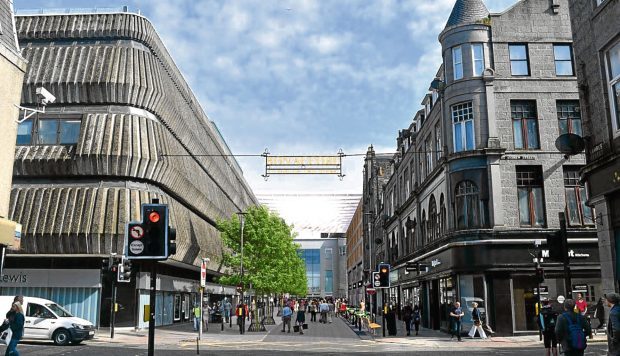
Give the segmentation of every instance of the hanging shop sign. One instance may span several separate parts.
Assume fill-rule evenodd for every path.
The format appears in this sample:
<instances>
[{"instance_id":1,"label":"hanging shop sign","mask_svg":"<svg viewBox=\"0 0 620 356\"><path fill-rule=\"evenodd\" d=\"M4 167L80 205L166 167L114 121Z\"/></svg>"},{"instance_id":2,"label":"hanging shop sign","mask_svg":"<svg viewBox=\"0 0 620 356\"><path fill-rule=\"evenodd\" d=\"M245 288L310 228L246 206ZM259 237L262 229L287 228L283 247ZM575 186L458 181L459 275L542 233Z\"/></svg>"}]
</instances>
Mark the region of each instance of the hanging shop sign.
<instances>
[{"instance_id":1,"label":"hanging shop sign","mask_svg":"<svg viewBox=\"0 0 620 356\"><path fill-rule=\"evenodd\" d=\"M262 154L265 158L265 174L261 175L266 179L271 175L300 174L319 174L336 175L343 179L342 168L342 158L345 156L341 149L337 155L315 156L297 156L293 155L289 156L273 156L267 153Z\"/></svg>"}]
</instances>

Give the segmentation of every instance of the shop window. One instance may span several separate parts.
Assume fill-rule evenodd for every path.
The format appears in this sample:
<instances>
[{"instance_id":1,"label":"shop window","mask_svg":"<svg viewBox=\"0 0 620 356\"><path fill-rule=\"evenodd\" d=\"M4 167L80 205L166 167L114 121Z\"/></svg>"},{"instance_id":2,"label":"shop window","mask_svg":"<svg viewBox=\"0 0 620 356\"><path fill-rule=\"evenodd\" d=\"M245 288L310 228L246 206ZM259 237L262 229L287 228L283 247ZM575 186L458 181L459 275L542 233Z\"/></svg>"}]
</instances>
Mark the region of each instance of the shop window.
<instances>
[{"instance_id":1,"label":"shop window","mask_svg":"<svg viewBox=\"0 0 620 356\"><path fill-rule=\"evenodd\" d=\"M509 52L511 71L512 76L529 76L530 74L528 48L527 44L510 44L509 47Z\"/></svg>"},{"instance_id":2,"label":"shop window","mask_svg":"<svg viewBox=\"0 0 620 356\"><path fill-rule=\"evenodd\" d=\"M564 181L566 204L566 211L569 225L574 226L593 225L594 221L592 208L588 207L586 204L588 197L586 187L580 182L579 171L579 167L564 166Z\"/></svg>"},{"instance_id":3,"label":"shop window","mask_svg":"<svg viewBox=\"0 0 620 356\"><path fill-rule=\"evenodd\" d=\"M556 75L559 76L574 76L573 62L572 51L572 46L569 44L557 44L553 46Z\"/></svg>"},{"instance_id":4,"label":"shop window","mask_svg":"<svg viewBox=\"0 0 620 356\"><path fill-rule=\"evenodd\" d=\"M442 278L439 280L440 314L440 325L442 329L450 330L450 323L449 312L453 305L455 301L455 294L454 285L455 285L453 277L448 277L446 278Z\"/></svg>"},{"instance_id":5,"label":"shop window","mask_svg":"<svg viewBox=\"0 0 620 356\"><path fill-rule=\"evenodd\" d=\"M452 106L453 136L454 152L459 152L467 150L473 150L475 146L473 115L473 107L472 102L463 103Z\"/></svg>"},{"instance_id":6,"label":"shop window","mask_svg":"<svg viewBox=\"0 0 620 356\"><path fill-rule=\"evenodd\" d=\"M536 315L536 304L537 298L534 292L538 285L534 278L526 277L515 277L513 280L514 316L514 323L516 331L534 331L538 330Z\"/></svg>"},{"instance_id":7,"label":"shop window","mask_svg":"<svg viewBox=\"0 0 620 356\"><path fill-rule=\"evenodd\" d=\"M479 191L476 185L468 179L457 184L455 195L455 207L456 225L457 229L466 229L480 226L479 225L479 208L480 202L479 195Z\"/></svg>"},{"instance_id":8,"label":"shop window","mask_svg":"<svg viewBox=\"0 0 620 356\"><path fill-rule=\"evenodd\" d=\"M570 133L576 134L582 137L582 123L581 119L579 101L577 100L557 100L556 107L559 125L560 135Z\"/></svg>"},{"instance_id":9,"label":"shop window","mask_svg":"<svg viewBox=\"0 0 620 356\"><path fill-rule=\"evenodd\" d=\"M611 114L615 130L620 130L620 42L618 42L607 52L608 72L608 90L610 98L610 104Z\"/></svg>"},{"instance_id":10,"label":"shop window","mask_svg":"<svg viewBox=\"0 0 620 356\"><path fill-rule=\"evenodd\" d=\"M516 149L539 149L540 145L538 135L538 123L536 109L536 102L532 100L522 100L524 101L511 100L511 115L513 127L514 145Z\"/></svg>"},{"instance_id":11,"label":"shop window","mask_svg":"<svg viewBox=\"0 0 620 356\"><path fill-rule=\"evenodd\" d=\"M486 317L486 303L485 296L484 279L482 276L464 275L459 275L459 299L462 309L465 314L463 322L468 325L472 325L473 323L471 316L473 309L473 303L476 302L479 310L483 319Z\"/></svg>"},{"instance_id":12,"label":"shop window","mask_svg":"<svg viewBox=\"0 0 620 356\"><path fill-rule=\"evenodd\" d=\"M47 118L43 119L34 119L25 121L19 124L16 145L71 145L76 144L79 138L81 124L81 120L71 119L52 119Z\"/></svg>"},{"instance_id":13,"label":"shop window","mask_svg":"<svg viewBox=\"0 0 620 356\"><path fill-rule=\"evenodd\" d=\"M517 166L516 169L518 199L520 222L520 226L533 227L544 227L546 223L544 204L543 182L541 166Z\"/></svg>"}]
</instances>

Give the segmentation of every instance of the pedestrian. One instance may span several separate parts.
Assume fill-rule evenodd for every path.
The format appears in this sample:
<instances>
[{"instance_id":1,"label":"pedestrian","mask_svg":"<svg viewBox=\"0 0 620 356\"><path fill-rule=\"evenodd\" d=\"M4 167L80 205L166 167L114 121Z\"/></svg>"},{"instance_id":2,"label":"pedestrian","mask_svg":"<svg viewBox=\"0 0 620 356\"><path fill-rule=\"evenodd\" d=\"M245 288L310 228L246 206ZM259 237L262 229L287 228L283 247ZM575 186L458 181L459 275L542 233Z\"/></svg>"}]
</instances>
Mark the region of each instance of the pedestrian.
<instances>
[{"instance_id":1,"label":"pedestrian","mask_svg":"<svg viewBox=\"0 0 620 356\"><path fill-rule=\"evenodd\" d=\"M538 323L539 326L543 335L543 340L546 351L546 356L554 355L552 356L558 356L557 347L557 338L555 333L555 329L557 322L557 313L553 309L549 302L549 298L542 298L542 306L539 314Z\"/></svg>"},{"instance_id":2,"label":"pedestrian","mask_svg":"<svg viewBox=\"0 0 620 356\"><path fill-rule=\"evenodd\" d=\"M583 298L583 297L582 293L577 293L577 299L575 303L575 312L577 312L585 316L587 311L587 303Z\"/></svg>"},{"instance_id":3,"label":"pedestrian","mask_svg":"<svg viewBox=\"0 0 620 356\"><path fill-rule=\"evenodd\" d=\"M211 308L208 303L204 303L203 308L202 314L203 316L203 323L204 331L208 331L209 320L211 312Z\"/></svg>"},{"instance_id":4,"label":"pedestrian","mask_svg":"<svg viewBox=\"0 0 620 356\"><path fill-rule=\"evenodd\" d=\"M342 317L346 318L347 304L346 300L345 300L340 304L340 308L339 311Z\"/></svg>"},{"instance_id":5,"label":"pedestrian","mask_svg":"<svg viewBox=\"0 0 620 356\"><path fill-rule=\"evenodd\" d=\"M620 355L620 296L615 293L610 293L605 296L607 306L610 307L609 318L607 324L607 333L608 351L608 355L616 356Z\"/></svg>"},{"instance_id":6,"label":"pedestrian","mask_svg":"<svg viewBox=\"0 0 620 356\"><path fill-rule=\"evenodd\" d=\"M601 297L598 301L595 307L594 318L598 319L599 324L597 325L597 329L601 329L604 327L605 313L604 304L605 306L605 298Z\"/></svg>"},{"instance_id":7,"label":"pedestrian","mask_svg":"<svg viewBox=\"0 0 620 356\"><path fill-rule=\"evenodd\" d=\"M292 332L291 331L291 324L292 310L290 306L289 305L285 305L282 311L282 315L283 327L282 332L286 332L286 328L288 325L288 333Z\"/></svg>"},{"instance_id":8,"label":"pedestrian","mask_svg":"<svg viewBox=\"0 0 620 356\"><path fill-rule=\"evenodd\" d=\"M580 313L575 313L575 301L571 299L566 299L564 303L564 310L566 311L558 316L556 324L555 333L558 341L562 347L563 352L565 356L582 356L587 346L586 335L592 337L590 325Z\"/></svg>"},{"instance_id":9,"label":"pedestrian","mask_svg":"<svg viewBox=\"0 0 620 356\"><path fill-rule=\"evenodd\" d=\"M366 307L364 299L362 299L359 304L360 311L363 312L364 312Z\"/></svg>"},{"instance_id":10,"label":"pedestrian","mask_svg":"<svg viewBox=\"0 0 620 356\"><path fill-rule=\"evenodd\" d=\"M201 312L199 304L195 304L195 307L193 308L194 324L193 322L194 330L195 331L199 331L200 326L200 322Z\"/></svg>"},{"instance_id":11,"label":"pedestrian","mask_svg":"<svg viewBox=\"0 0 620 356\"><path fill-rule=\"evenodd\" d=\"M228 323L230 322L231 315L232 305L228 299L226 297L224 300L224 316L227 324Z\"/></svg>"},{"instance_id":12,"label":"pedestrian","mask_svg":"<svg viewBox=\"0 0 620 356\"><path fill-rule=\"evenodd\" d=\"M460 302L456 301L450 311L449 315L451 320L452 328L451 338L452 340L456 334L458 341L462 341L461 338L461 328L462 318L464 314L461 308Z\"/></svg>"},{"instance_id":13,"label":"pedestrian","mask_svg":"<svg viewBox=\"0 0 620 356\"><path fill-rule=\"evenodd\" d=\"M328 321L331 325L332 322L335 309L335 306L332 299L329 299L328 302L328 309L329 307L328 316Z\"/></svg>"},{"instance_id":14,"label":"pedestrian","mask_svg":"<svg viewBox=\"0 0 620 356\"><path fill-rule=\"evenodd\" d=\"M304 304L303 301L298 309L296 316L296 325L298 325L300 335L303 335L303 324L305 324L305 315Z\"/></svg>"},{"instance_id":15,"label":"pedestrian","mask_svg":"<svg viewBox=\"0 0 620 356\"><path fill-rule=\"evenodd\" d=\"M23 313L22 304L20 301L15 301L12 305L11 310L8 312L12 314L8 320L8 326L11 330L12 334L11 338L6 350L5 356L19 356L19 353L17 349L17 345L23 336L25 318Z\"/></svg>"},{"instance_id":16,"label":"pedestrian","mask_svg":"<svg viewBox=\"0 0 620 356\"><path fill-rule=\"evenodd\" d=\"M482 323L480 311L479 311L477 302L473 302L472 305L473 309L472 312L472 316L471 314L473 324L471 329L470 330L468 335L473 339L475 337L476 331L477 331L479 335L482 339L486 339L487 337L482 327Z\"/></svg>"},{"instance_id":17,"label":"pedestrian","mask_svg":"<svg viewBox=\"0 0 620 356\"><path fill-rule=\"evenodd\" d=\"M413 312L412 306L409 302L403 309L403 320L405 324L406 332L406 336L410 336L412 322Z\"/></svg>"},{"instance_id":18,"label":"pedestrian","mask_svg":"<svg viewBox=\"0 0 620 356\"><path fill-rule=\"evenodd\" d=\"M317 306L316 300L312 300L309 306L309 311L311 315L311 322L316 322Z\"/></svg>"},{"instance_id":19,"label":"pedestrian","mask_svg":"<svg viewBox=\"0 0 620 356\"><path fill-rule=\"evenodd\" d=\"M247 306L242 302L244 301L240 301L236 308L237 324L239 327L240 334L244 334L245 330L245 320L247 313Z\"/></svg>"},{"instance_id":20,"label":"pedestrian","mask_svg":"<svg viewBox=\"0 0 620 356\"><path fill-rule=\"evenodd\" d=\"M325 300L322 300L320 304L319 305L319 311L321 316L320 321L322 323L326 324L327 322L327 314L329 311L329 307Z\"/></svg>"},{"instance_id":21,"label":"pedestrian","mask_svg":"<svg viewBox=\"0 0 620 356\"><path fill-rule=\"evenodd\" d=\"M419 332L419 328L421 320L421 307L420 309L419 305L415 305L413 311L412 320L413 318L413 323L415 330L416 336L417 336Z\"/></svg>"}]
</instances>

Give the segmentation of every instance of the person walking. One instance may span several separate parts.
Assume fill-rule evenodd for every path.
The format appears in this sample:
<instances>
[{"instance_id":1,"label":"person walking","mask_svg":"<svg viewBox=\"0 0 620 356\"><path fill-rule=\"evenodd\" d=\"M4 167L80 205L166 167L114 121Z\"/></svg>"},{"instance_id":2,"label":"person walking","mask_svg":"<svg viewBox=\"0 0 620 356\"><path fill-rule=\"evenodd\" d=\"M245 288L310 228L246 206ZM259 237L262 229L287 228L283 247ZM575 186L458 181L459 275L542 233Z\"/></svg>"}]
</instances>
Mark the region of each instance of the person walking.
<instances>
[{"instance_id":1,"label":"person walking","mask_svg":"<svg viewBox=\"0 0 620 356\"><path fill-rule=\"evenodd\" d=\"M195 306L193 309L193 314L194 320L193 318L194 324L193 322L194 331L199 331L200 325L201 312L199 304L195 304Z\"/></svg>"},{"instance_id":2,"label":"person walking","mask_svg":"<svg viewBox=\"0 0 620 356\"><path fill-rule=\"evenodd\" d=\"M247 313L247 306L242 302L244 301L240 301L236 308L237 324L239 327L240 334L244 334L245 330L245 320Z\"/></svg>"},{"instance_id":3,"label":"person walking","mask_svg":"<svg viewBox=\"0 0 620 356\"><path fill-rule=\"evenodd\" d=\"M561 344L563 352L565 356L582 356L587 346L586 335L592 338L591 328L590 325L581 314L574 312L575 308L575 301L571 299L566 299L564 303L564 308L565 312L559 315L556 323L555 332L558 342Z\"/></svg>"},{"instance_id":4,"label":"person walking","mask_svg":"<svg viewBox=\"0 0 620 356\"><path fill-rule=\"evenodd\" d=\"M539 314L538 323L543 335L543 340L546 351L546 356L552 356L550 355L556 356L558 355L557 348L557 338L555 332L555 327L557 323L557 314L550 305L548 297L542 300L542 306Z\"/></svg>"},{"instance_id":5,"label":"person walking","mask_svg":"<svg viewBox=\"0 0 620 356\"><path fill-rule=\"evenodd\" d=\"M17 349L17 345L23 336L25 318L23 312L22 305L20 301L15 301L12 305L10 312L11 312L11 316L9 319L8 328L10 328L12 332L11 339L6 349L5 356L19 356L19 353Z\"/></svg>"},{"instance_id":6,"label":"person walking","mask_svg":"<svg viewBox=\"0 0 620 356\"><path fill-rule=\"evenodd\" d=\"M597 329L601 329L604 327L605 313L604 304L605 306L605 298L601 297L598 301L595 307L594 318L598 319L598 322Z\"/></svg>"},{"instance_id":7,"label":"person walking","mask_svg":"<svg viewBox=\"0 0 620 356\"><path fill-rule=\"evenodd\" d=\"M464 314L461 308L460 302L456 301L450 311L449 315L451 319L452 329L451 338L452 340L456 334L458 341L462 341L461 338L461 328L462 318Z\"/></svg>"},{"instance_id":8,"label":"person walking","mask_svg":"<svg viewBox=\"0 0 620 356\"><path fill-rule=\"evenodd\" d=\"M317 303L316 300L312 300L310 303L309 307L309 311L311 315L311 322L316 322L317 307Z\"/></svg>"},{"instance_id":9,"label":"person walking","mask_svg":"<svg viewBox=\"0 0 620 356\"><path fill-rule=\"evenodd\" d=\"M296 315L296 325L298 325L300 335L303 335L303 326L305 323L305 311L304 304L302 301Z\"/></svg>"},{"instance_id":10,"label":"person walking","mask_svg":"<svg viewBox=\"0 0 620 356\"><path fill-rule=\"evenodd\" d=\"M335 310L335 306L332 299L329 299L328 302L328 309L329 307L328 316L328 323L332 323L333 318Z\"/></svg>"},{"instance_id":11,"label":"person walking","mask_svg":"<svg viewBox=\"0 0 620 356\"><path fill-rule=\"evenodd\" d=\"M419 305L415 305L413 310L412 319L415 330L415 335L417 336L419 333L419 328L421 320L421 307L420 309Z\"/></svg>"},{"instance_id":12,"label":"person walking","mask_svg":"<svg viewBox=\"0 0 620 356\"><path fill-rule=\"evenodd\" d=\"M577 309L574 311L579 313L583 316L585 316L587 311L587 303L583 298L583 297L582 293L577 293L577 299L575 303L575 308Z\"/></svg>"},{"instance_id":13,"label":"person walking","mask_svg":"<svg viewBox=\"0 0 620 356\"><path fill-rule=\"evenodd\" d=\"M230 323L231 314L232 306L231 302L226 298L225 297L224 304L224 315L226 322L226 323Z\"/></svg>"},{"instance_id":14,"label":"person walking","mask_svg":"<svg viewBox=\"0 0 620 356\"><path fill-rule=\"evenodd\" d=\"M410 336L412 322L413 312L412 306L409 302L403 309L403 320L405 324L406 332L406 336Z\"/></svg>"},{"instance_id":15,"label":"person walking","mask_svg":"<svg viewBox=\"0 0 620 356\"><path fill-rule=\"evenodd\" d=\"M482 339L486 339L487 337L482 327L482 323L480 311L479 311L477 302L473 302L472 304L473 308L471 317L472 317L473 324L468 334L472 340L475 336L477 330L479 335Z\"/></svg>"},{"instance_id":16,"label":"person walking","mask_svg":"<svg viewBox=\"0 0 620 356\"><path fill-rule=\"evenodd\" d=\"M614 292L609 294L605 295L606 302L608 307L610 307L609 317L607 325L607 333L608 351L608 355L616 356L620 355L620 296Z\"/></svg>"},{"instance_id":17,"label":"person walking","mask_svg":"<svg viewBox=\"0 0 620 356\"><path fill-rule=\"evenodd\" d=\"M286 304L282 310L282 315L283 327L282 332L286 332L286 328L288 325L288 333L292 332L291 331L291 326L292 310L290 306Z\"/></svg>"},{"instance_id":18,"label":"person walking","mask_svg":"<svg viewBox=\"0 0 620 356\"><path fill-rule=\"evenodd\" d=\"M326 324L327 322L327 314L329 311L329 306L323 299L319 305L319 311L321 316L320 318L320 322Z\"/></svg>"}]
</instances>

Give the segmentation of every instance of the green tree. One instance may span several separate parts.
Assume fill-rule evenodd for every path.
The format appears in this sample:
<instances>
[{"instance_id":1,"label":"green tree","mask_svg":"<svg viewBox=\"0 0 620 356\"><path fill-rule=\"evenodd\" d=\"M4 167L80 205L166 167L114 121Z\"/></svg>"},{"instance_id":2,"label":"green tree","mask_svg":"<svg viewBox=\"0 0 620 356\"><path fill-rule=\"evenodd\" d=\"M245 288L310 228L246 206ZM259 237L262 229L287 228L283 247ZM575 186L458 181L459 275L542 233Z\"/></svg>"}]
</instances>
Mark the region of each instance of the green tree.
<instances>
[{"instance_id":1,"label":"green tree","mask_svg":"<svg viewBox=\"0 0 620 356\"><path fill-rule=\"evenodd\" d=\"M243 284L248 287L251 282L253 288L260 293L289 293L299 295L306 295L307 285L304 261L299 256L297 252L299 246L294 243L294 235L290 226L280 217L263 206L254 206L247 209L245 217L243 237ZM218 225L225 247L223 255L223 264L231 272L220 278L220 282L224 284L235 285L241 282L240 267L241 258L240 227L240 221L238 215L234 214L230 219L218 221Z\"/></svg>"}]
</instances>

